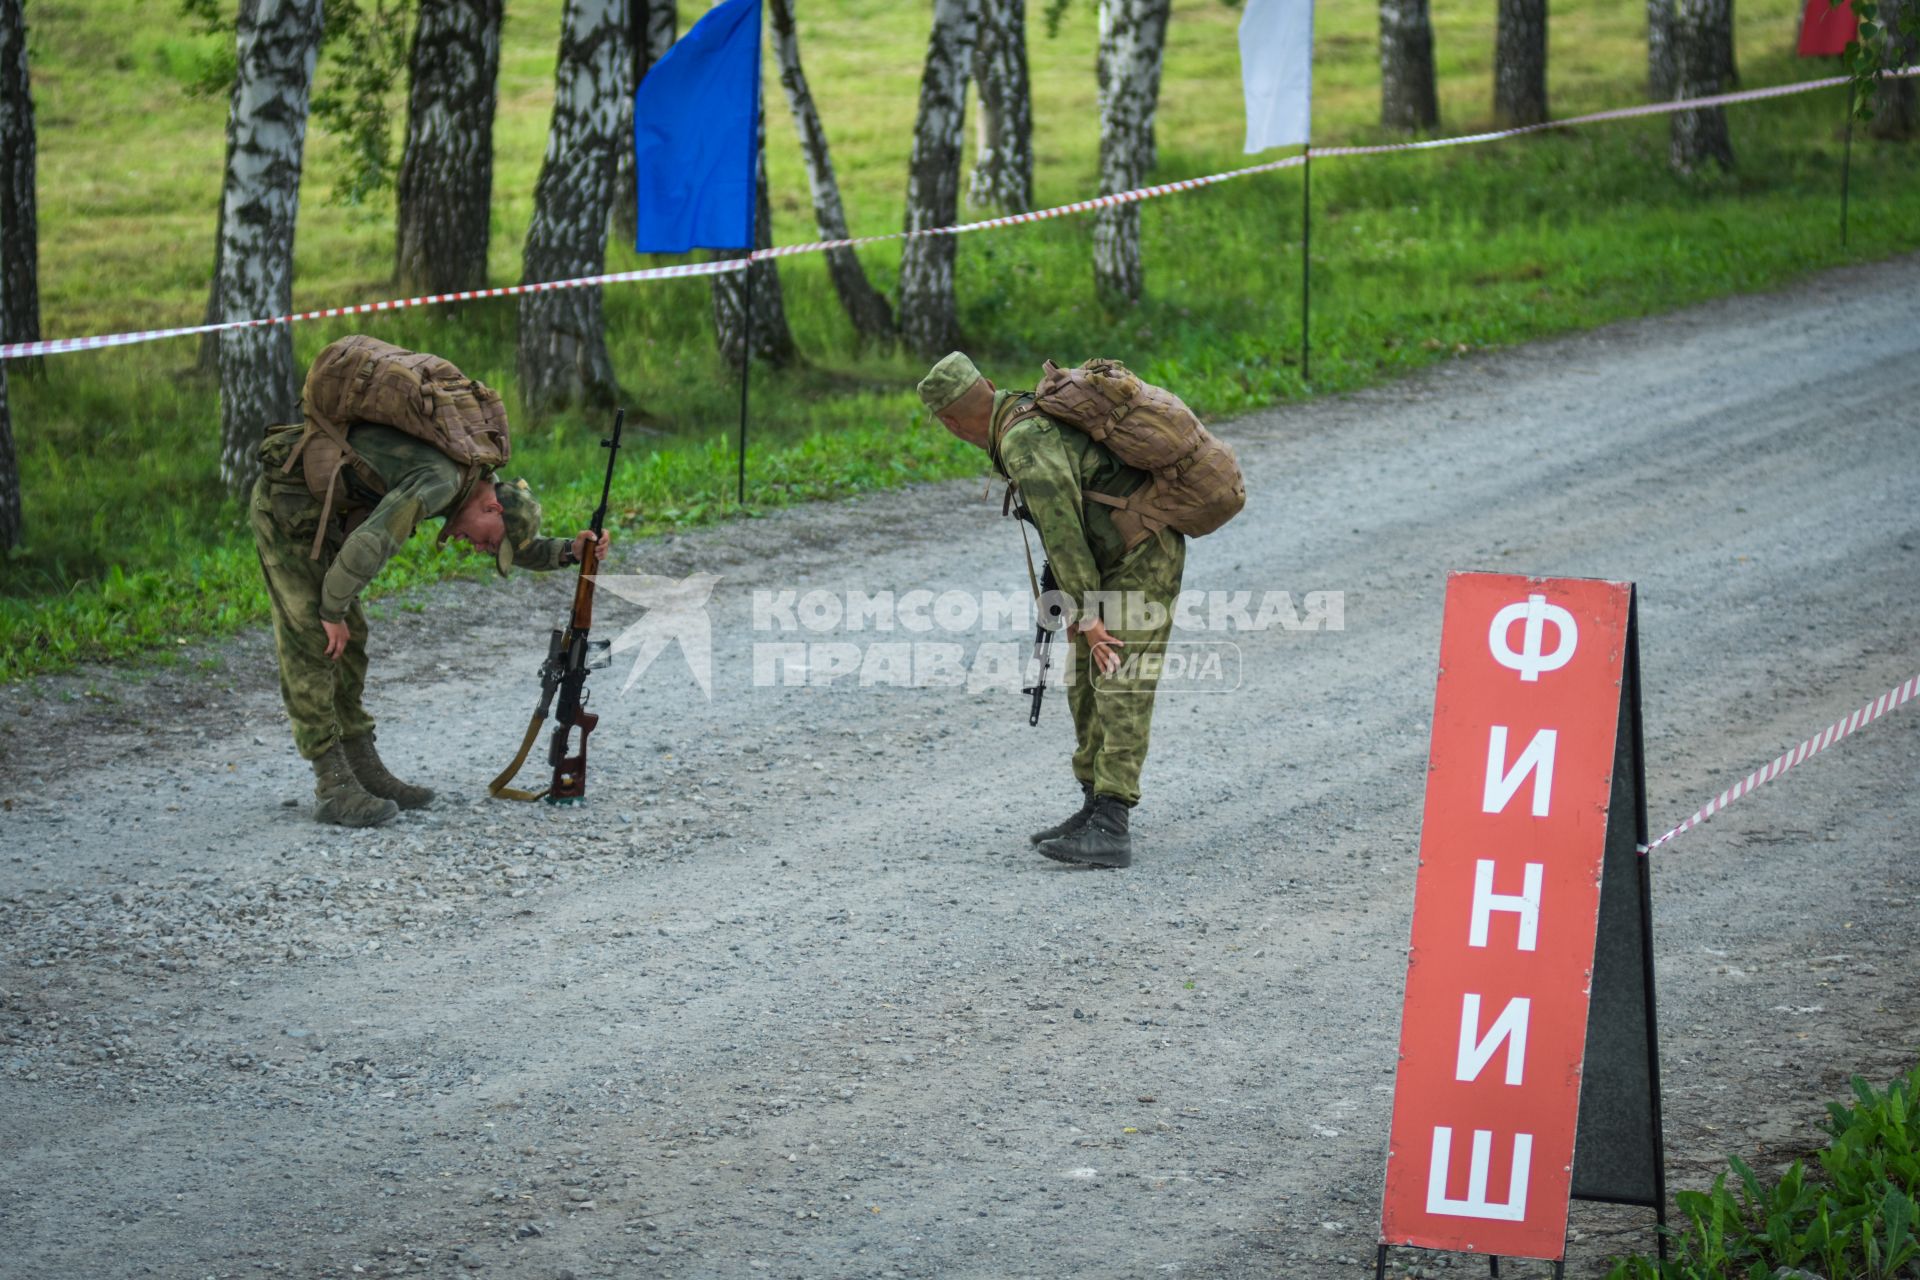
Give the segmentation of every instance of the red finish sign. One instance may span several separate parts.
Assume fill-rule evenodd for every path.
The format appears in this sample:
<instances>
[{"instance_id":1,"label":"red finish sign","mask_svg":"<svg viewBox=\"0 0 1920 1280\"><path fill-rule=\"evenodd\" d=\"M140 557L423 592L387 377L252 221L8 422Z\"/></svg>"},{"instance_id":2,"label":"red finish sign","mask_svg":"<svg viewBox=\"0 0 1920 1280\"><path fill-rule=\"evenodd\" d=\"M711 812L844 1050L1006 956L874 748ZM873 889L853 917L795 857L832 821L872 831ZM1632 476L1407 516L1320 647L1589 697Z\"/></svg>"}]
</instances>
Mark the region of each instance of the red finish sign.
<instances>
[{"instance_id":1,"label":"red finish sign","mask_svg":"<svg viewBox=\"0 0 1920 1280\"><path fill-rule=\"evenodd\" d=\"M1383 1243L1531 1258L1563 1257L1631 595L1629 583L1473 573L1451 575L1447 589L1382 1222Z\"/></svg>"}]
</instances>

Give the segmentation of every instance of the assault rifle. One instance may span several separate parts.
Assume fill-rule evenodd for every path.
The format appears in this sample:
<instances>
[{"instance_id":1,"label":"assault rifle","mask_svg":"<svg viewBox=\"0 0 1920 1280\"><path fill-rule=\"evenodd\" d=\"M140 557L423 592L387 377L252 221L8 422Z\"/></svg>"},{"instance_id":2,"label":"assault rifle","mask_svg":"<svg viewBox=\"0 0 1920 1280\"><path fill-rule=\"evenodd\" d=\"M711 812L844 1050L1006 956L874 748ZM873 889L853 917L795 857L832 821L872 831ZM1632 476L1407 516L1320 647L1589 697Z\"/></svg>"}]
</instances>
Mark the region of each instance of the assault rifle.
<instances>
[{"instance_id":1,"label":"assault rifle","mask_svg":"<svg viewBox=\"0 0 1920 1280\"><path fill-rule=\"evenodd\" d=\"M1039 582L1040 593L1036 603L1036 622L1037 630L1033 655L1039 666L1034 685L1022 689L1023 693L1031 696L1029 725L1038 726L1050 662L1050 644L1055 630L1047 627L1044 599L1057 590L1057 583L1049 560L1043 564Z\"/></svg>"},{"instance_id":2,"label":"assault rifle","mask_svg":"<svg viewBox=\"0 0 1920 1280\"><path fill-rule=\"evenodd\" d=\"M604 526L624 419L624 409L617 412L611 437L600 442L609 452L602 497L589 525L593 535L583 547L571 613L567 627L551 631L548 654L538 673L543 693L514 761L488 786L491 797L530 801L544 799L550 804L579 803L585 799L588 736L597 727L598 716L585 710L591 693L584 687L588 672L609 665L609 641L589 639L598 564L598 537ZM547 755L553 773L548 787L534 793L508 785L523 765L558 693L559 705ZM578 730L577 750L571 740Z\"/></svg>"}]
</instances>

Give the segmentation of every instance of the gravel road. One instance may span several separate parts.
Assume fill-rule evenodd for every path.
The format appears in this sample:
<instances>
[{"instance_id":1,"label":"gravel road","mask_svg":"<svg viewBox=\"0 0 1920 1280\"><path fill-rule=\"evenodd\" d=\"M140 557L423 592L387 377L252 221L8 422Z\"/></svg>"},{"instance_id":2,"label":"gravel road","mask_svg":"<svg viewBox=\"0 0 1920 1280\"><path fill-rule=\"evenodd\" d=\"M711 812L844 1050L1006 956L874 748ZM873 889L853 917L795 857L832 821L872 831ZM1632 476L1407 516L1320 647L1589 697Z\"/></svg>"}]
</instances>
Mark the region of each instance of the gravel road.
<instances>
[{"instance_id":1,"label":"gravel road","mask_svg":"<svg viewBox=\"0 0 1920 1280\"><path fill-rule=\"evenodd\" d=\"M757 643L955 640L972 653L1025 636L756 632L754 591L1024 591L1017 533L974 483L928 486L618 548L618 571L715 575L711 699L671 649L623 696L625 657L599 676L590 806L565 811L479 799L526 723L541 635L563 612L566 583L452 584L379 608L373 700L388 758L443 792L437 806L370 833L315 827L258 631L141 674L100 671L0 691L0 1276L471 1275L552 1277L1353 1276L1371 1274L1445 572L1470 568L1613 577L1640 584L1650 814L1658 829L1773 754L1920 670L1920 256L1671 316L1451 363L1386 388L1226 423L1250 475L1248 513L1190 550L1190 589L1344 593L1344 627L1238 633L1238 690L1163 698L1128 873L1062 868L1030 853L1024 833L1072 807L1065 697L1031 730L1021 697L1002 688L864 686L812 650L814 684L755 687ZM1702 1185L1728 1151L1778 1164L1817 1144L1822 1105L1856 1071L1885 1082L1920 1046L1918 711L1880 722L1659 853L1653 875L1671 1182ZM1645 1212L1576 1205L1570 1274L1598 1275L1608 1252L1652 1243ZM1468 1260L1407 1254L1395 1274L1476 1273ZM639 612L606 598L609 632Z\"/></svg>"}]
</instances>

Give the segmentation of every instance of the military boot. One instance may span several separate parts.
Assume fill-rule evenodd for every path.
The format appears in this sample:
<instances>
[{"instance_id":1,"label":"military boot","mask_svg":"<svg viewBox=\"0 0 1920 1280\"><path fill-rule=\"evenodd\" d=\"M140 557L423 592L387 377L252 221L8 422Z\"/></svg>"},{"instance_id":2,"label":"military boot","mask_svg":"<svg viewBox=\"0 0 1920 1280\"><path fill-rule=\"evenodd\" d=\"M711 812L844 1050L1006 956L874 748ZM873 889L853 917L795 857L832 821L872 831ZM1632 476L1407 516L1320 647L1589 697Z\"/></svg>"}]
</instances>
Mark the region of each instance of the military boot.
<instances>
[{"instance_id":1,"label":"military boot","mask_svg":"<svg viewBox=\"0 0 1920 1280\"><path fill-rule=\"evenodd\" d=\"M1061 822L1030 835L1030 842L1035 845L1071 834L1079 829L1086 821L1093 810L1094 798L1091 782L1081 781L1079 785L1083 793L1083 802L1079 810Z\"/></svg>"},{"instance_id":2,"label":"military boot","mask_svg":"<svg viewBox=\"0 0 1920 1280\"><path fill-rule=\"evenodd\" d=\"M369 733L358 737L342 739L340 745L345 751L352 772L365 790L375 796L393 800L402 809L418 809L427 806L435 796L431 789L401 781L388 771L376 751L374 733Z\"/></svg>"},{"instance_id":3,"label":"military boot","mask_svg":"<svg viewBox=\"0 0 1920 1280\"><path fill-rule=\"evenodd\" d=\"M351 827L370 827L386 822L398 814L398 807L392 800L376 796L368 792L357 779L351 767L343 744L337 742L312 763L316 777L316 795L319 801L314 814L315 821Z\"/></svg>"},{"instance_id":4,"label":"military boot","mask_svg":"<svg viewBox=\"0 0 1920 1280\"><path fill-rule=\"evenodd\" d=\"M1085 822L1070 834L1041 844L1038 852L1055 861L1110 868L1123 868L1131 865L1131 844L1129 830L1129 805L1114 796L1099 794L1093 797L1091 812Z\"/></svg>"}]
</instances>

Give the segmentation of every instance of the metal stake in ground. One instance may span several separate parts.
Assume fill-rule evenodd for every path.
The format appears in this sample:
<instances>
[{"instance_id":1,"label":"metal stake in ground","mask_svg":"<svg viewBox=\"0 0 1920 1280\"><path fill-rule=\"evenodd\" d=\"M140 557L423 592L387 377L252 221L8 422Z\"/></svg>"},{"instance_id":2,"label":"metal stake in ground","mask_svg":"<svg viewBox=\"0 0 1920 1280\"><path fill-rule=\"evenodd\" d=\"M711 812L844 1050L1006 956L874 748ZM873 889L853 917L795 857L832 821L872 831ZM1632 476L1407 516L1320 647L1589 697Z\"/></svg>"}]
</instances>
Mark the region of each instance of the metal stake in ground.
<instances>
[{"instance_id":1,"label":"metal stake in ground","mask_svg":"<svg viewBox=\"0 0 1920 1280\"><path fill-rule=\"evenodd\" d=\"M1847 248L1849 236L1849 207L1850 167L1855 107L1853 85L1849 83L1842 86L1845 107L1840 224L1840 236L1842 248Z\"/></svg>"},{"instance_id":2,"label":"metal stake in ground","mask_svg":"<svg viewBox=\"0 0 1920 1280\"><path fill-rule=\"evenodd\" d=\"M742 292L744 304L739 435L737 497L738 504L744 506L745 476L750 378L752 358L753 276L752 250L750 250L745 282ZM756 227L753 238L757 239L757 206L755 213Z\"/></svg>"},{"instance_id":3,"label":"metal stake in ground","mask_svg":"<svg viewBox=\"0 0 1920 1280\"><path fill-rule=\"evenodd\" d=\"M1301 365L1303 383L1310 381L1310 255L1311 233L1311 147L1308 143L1303 149L1303 194L1302 299Z\"/></svg>"}]
</instances>

